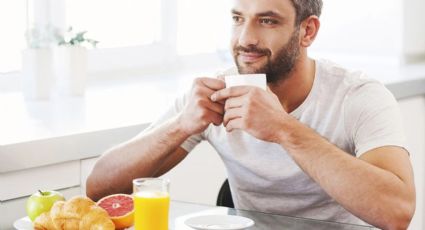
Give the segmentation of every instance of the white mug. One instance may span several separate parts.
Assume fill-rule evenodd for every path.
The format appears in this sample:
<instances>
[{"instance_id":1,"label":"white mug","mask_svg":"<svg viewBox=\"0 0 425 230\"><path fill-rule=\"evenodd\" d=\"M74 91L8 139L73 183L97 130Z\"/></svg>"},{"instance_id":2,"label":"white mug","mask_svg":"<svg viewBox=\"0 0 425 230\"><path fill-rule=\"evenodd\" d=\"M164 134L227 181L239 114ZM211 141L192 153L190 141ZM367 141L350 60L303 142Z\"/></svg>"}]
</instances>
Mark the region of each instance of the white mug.
<instances>
[{"instance_id":1,"label":"white mug","mask_svg":"<svg viewBox=\"0 0 425 230\"><path fill-rule=\"evenodd\" d=\"M245 85L254 86L261 88L265 91L267 89L267 85L266 74L242 74L238 75L230 75L224 76L226 85L226 88L236 86L241 86Z\"/></svg>"}]
</instances>

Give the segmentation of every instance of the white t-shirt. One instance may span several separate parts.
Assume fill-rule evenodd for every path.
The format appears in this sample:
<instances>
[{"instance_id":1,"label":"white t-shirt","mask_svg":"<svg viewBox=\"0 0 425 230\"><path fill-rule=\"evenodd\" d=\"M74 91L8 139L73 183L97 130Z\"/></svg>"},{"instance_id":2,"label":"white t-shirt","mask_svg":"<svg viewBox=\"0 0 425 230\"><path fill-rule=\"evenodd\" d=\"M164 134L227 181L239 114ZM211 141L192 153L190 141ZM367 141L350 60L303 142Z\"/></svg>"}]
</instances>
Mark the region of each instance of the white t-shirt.
<instances>
[{"instance_id":1,"label":"white t-shirt","mask_svg":"<svg viewBox=\"0 0 425 230\"><path fill-rule=\"evenodd\" d=\"M216 150L222 159L226 167L234 203L236 208L247 210L254 210L285 215L348 223L364 224L362 221L347 211L333 199L298 166L282 146L257 139L242 131L238 130L228 133L223 126L215 126L211 124L203 133L193 136L181 145L185 150L190 151L202 140L207 140ZM347 153L357 157L368 151L381 146L397 146L404 147L404 137L398 105L391 93L380 83L370 79L360 72L353 72L342 68L331 62L324 60L316 60L316 73L312 89L304 102L290 114L304 124L308 126ZM153 127L183 110L186 101L186 96L176 100L173 108L160 119L151 126Z\"/></svg>"}]
</instances>

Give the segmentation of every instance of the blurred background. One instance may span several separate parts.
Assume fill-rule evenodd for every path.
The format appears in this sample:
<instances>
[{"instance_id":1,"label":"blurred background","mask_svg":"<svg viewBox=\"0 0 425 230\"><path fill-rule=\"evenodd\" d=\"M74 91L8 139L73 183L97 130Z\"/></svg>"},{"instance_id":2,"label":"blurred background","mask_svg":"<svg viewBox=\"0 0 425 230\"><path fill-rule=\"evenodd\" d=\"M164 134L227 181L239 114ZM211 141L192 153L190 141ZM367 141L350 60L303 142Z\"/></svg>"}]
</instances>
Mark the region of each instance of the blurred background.
<instances>
[{"instance_id":1,"label":"blurred background","mask_svg":"<svg viewBox=\"0 0 425 230\"><path fill-rule=\"evenodd\" d=\"M190 66L199 65L212 69L226 64L231 65L232 61L227 53L228 49L230 25L230 14L228 8L232 1L224 0L209 1L205 0L110 0L106 1L96 0L2 0L0 4L0 26L2 35L0 39L0 76L18 74L22 69L22 50L32 46L34 42L39 42L36 46L53 47L55 42L49 42L47 37L52 28L63 32L70 26L79 31L87 31L87 35L99 41L98 49L89 50L88 61L88 69L90 73L129 70L157 71L160 66L181 67L183 63ZM419 0L377 0L373 1L361 0L324 0L323 14L321 19L322 25L318 38L311 50L311 54L316 57L332 58L355 67L361 68L367 56L366 64L374 61L395 64L424 60L425 54L425 19L423 15L424 3Z\"/></svg>"},{"instance_id":2,"label":"blurred background","mask_svg":"<svg viewBox=\"0 0 425 230\"><path fill-rule=\"evenodd\" d=\"M85 193L85 181L100 154L115 145L131 138L145 128L173 103L174 99L190 88L193 77L213 76L218 72L234 65L229 50L230 31L231 27L230 0L0 0L0 229L11 229L14 221L26 215L23 207L28 197L38 189L59 190L68 197ZM329 59L351 69L361 70L385 84L395 96L400 105L407 138L407 146L411 154L417 189L417 210L410 229L419 230L425 229L425 101L425 0L323 0L324 4L319 35L309 51L312 57ZM227 176L221 160L208 143L202 143L180 164L166 176L172 180L171 193L172 199L214 205L219 187Z\"/></svg>"}]
</instances>

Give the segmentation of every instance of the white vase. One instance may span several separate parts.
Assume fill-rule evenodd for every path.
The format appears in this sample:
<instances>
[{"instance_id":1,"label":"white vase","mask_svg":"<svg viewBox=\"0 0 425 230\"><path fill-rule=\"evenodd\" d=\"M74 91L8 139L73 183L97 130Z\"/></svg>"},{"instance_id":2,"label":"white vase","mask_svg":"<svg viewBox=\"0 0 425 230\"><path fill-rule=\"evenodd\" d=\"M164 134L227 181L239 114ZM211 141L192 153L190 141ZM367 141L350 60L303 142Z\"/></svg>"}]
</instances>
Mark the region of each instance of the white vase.
<instances>
[{"instance_id":1,"label":"white vase","mask_svg":"<svg viewBox=\"0 0 425 230\"><path fill-rule=\"evenodd\" d=\"M83 96L85 92L86 83L87 79L87 52L86 48L77 46L75 47L59 47L55 48L54 53L54 61L56 81L56 87L60 94L75 96Z\"/></svg>"},{"instance_id":2,"label":"white vase","mask_svg":"<svg viewBox=\"0 0 425 230\"><path fill-rule=\"evenodd\" d=\"M54 81L53 73L52 58L52 53L51 49L46 48L34 49L30 48L22 51L22 87L24 95L26 99L42 100L49 99Z\"/></svg>"}]
</instances>

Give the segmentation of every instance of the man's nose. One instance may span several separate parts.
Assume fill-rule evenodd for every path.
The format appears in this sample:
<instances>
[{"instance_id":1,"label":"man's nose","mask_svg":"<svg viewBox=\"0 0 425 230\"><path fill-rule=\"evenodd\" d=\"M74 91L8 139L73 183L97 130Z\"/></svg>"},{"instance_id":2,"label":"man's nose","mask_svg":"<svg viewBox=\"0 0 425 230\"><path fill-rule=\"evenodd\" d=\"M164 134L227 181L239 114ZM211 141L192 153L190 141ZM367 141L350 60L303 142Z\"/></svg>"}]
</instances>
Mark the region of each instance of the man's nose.
<instances>
[{"instance_id":1,"label":"man's nose","mask_svg":"<svg viewBox=\"0 0 425 230\"><path fill-rule=\"evenodd\" d=\"M247 24L245 25L244 25L241 31L239 38L239 45L245 47L254 46L258 45L259 41L257 34L255 30L252 25Z\"/></svg>"}]
</instances>

